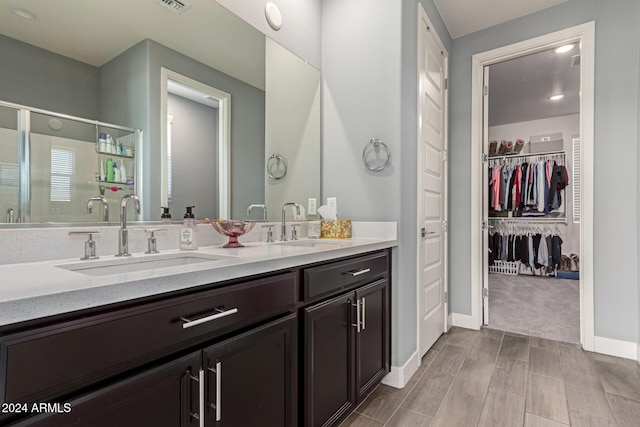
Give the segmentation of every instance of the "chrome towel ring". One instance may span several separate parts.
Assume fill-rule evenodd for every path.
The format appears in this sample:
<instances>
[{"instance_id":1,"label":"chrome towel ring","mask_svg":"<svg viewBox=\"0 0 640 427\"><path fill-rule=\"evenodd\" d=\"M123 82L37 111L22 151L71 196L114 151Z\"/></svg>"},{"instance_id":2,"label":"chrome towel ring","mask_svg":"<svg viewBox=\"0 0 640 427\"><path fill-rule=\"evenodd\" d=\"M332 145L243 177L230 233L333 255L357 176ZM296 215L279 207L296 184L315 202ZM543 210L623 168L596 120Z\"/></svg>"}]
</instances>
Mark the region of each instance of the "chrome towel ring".
<instances>
[{"instance_id":1,"label":"chrome towel ring","mask_svg":"<svg viewBox=\"0 0 640 427\"><path fill-rule=\"evenodd\" d=\"M364 147L362 154L362 160L364 165L368 170L373 171L382 171L389 165L391 158L390 150L386 144L378 139L374 138L369 141ZM383 163L376 165L372 165L367 159L367 155L369 147L372 147L373 151L376 153L378 158L380 157L380 147L382 147L386 153L386 157Z\"/></svg>"},{"instance_id":2,"label":"chrome towel ring","mask_svg":"<svg viewBox=\"0 0 640 427\"><path fill-rule=\"evenodd\" d=\"M266 170L268 175L271 179L278 180L282 179L286 176L287 170L287 163L286 159L282 156L278 154L272 154L267 160Z\"/></svg>"}]
</instances>

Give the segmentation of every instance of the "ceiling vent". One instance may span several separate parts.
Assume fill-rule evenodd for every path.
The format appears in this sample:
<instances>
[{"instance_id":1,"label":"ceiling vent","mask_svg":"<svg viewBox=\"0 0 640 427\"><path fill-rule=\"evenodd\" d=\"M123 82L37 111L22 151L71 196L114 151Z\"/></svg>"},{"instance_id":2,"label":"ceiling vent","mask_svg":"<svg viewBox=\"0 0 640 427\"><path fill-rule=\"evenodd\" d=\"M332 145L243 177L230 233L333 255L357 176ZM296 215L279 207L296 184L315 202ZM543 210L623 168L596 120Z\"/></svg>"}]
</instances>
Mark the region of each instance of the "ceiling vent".
<instances>
[{"instance_id":1,"label":"ceiling vent","mask_svg":"<svg viewBox=\"0 0 640 427\"><path fill-rule=\"evenodd\" d=\"M577 55L572 55L571 59L570 68L580 67L580 54L575 54Z\"/></svg>"},{"instance_id":2,"label":"ceiling vent","mask_svg":"<svg viewBox=\"0 0 640 427\"><path fill-rule=\"evenodd\" d=\"M153 0L157 3L172 11L173 13L178 14L182 13L191 6L182 0Z\"/></svg>"}]
</instances>

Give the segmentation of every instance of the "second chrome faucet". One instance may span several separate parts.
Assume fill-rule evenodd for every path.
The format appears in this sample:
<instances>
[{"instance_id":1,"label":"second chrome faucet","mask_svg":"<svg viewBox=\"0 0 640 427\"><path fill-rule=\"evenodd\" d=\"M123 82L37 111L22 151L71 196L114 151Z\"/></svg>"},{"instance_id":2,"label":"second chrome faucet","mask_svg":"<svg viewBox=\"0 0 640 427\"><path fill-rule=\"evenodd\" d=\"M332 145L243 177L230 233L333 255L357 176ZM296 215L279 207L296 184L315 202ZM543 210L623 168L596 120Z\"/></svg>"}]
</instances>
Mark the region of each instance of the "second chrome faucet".
<instances>
[{"instance_id":1,"label":"second chrome faucet","mask_svg":"<svg viewBox=\"0 0 640 427\"><path fill-rule=\"evenodd\" d=\"M127 203L130 199L134 201L134 208L136 213L140 215L140 199L134 194L129 194L122 197L121 204L120 228L119 233L118 253L115 256L128 256L132 255L128 252L128 235L126 215Z\"/></svg>"},{"instance_id":2,"label":"second chrome faucet","mask_svg":"<svg viewBox=\"0 0 640 427\"><path fill-rule=\"evenodd\" d=\"M286 234L286 225L285 221L286 207L289 206L294 206L298 215L300 215L300 207L297 203L289 202L290 203L285 203L282 208L282 215L281 234L280 241L287 241Z\"/></svg>"}]
</instances>

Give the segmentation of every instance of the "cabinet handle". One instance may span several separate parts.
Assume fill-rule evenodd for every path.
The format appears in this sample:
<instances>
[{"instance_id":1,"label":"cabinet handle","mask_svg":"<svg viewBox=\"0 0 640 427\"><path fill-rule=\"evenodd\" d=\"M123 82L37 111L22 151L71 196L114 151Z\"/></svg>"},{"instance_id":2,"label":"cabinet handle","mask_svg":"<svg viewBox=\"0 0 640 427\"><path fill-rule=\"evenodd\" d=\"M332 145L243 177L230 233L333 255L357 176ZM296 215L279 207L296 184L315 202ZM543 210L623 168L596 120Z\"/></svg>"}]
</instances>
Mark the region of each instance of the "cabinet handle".
<instances>
[{"instance_id":1,"label":"cabinet handle","mask_svg":"<svg viewBox=\"0 0 640 427\"><path fill-rule=\"evenodd\" d=\"M361 324L360 320L361 312L360 304L360 300L356 300L356 304L352 304L349 300L349 304L353 307L356 307L356 323L351 326L356 327L357 331L357 333L360 333L361 329Z\"/></svg>"},{"instance_id":2,"label":"cabinet handle","mask_svg":"<svg viewBox=\"0 0 640 427\"><path fill-rule=\"evenodd\" d=\"M218 313L213 315L194 320L183 317L179 318L185 323L181 326L185 329L218 319L234 314L238 312L238 308L234 308L229 310L224 311L217 309Z\"/></svg>"},{"instance_id":3,"label":"cabinet handle","mask_svg":"<svg viewBox=\"0 0 640 427\"><path fill-rule=\"evenodd\" d=\"M342 274L347 274L353 277L370 272L371 270L370 268L366 268L364 269L348 271Z\"/></svg>"},{"instance_id":4,"label":"cabinet handle","mask_svg":"<svg viewBox=\"0 0 640 427\"><path fill-rule=\"evenodd\" d=\"M366 329L366 325L365 321L366 315L366 300L364 296L362 299L362 308L361 312L362 320L362 328L360 329L364 330Z\"/></svg>"},{"instance_id":5,"label":"cabinet handle","mask_svg":"<svg viewBox=\"0 0 640 427\"><path fill-rule=\"evenodd\" d=\"M210 405L216 412L216 421L221 421L221 361L217 361L215 369L209 367L208 369L215 374L216 378L216 400L215 404Z\"/></svg>"},{"instance_id":6,"label":"cabinet handle","mask_svg":"<svg viewBox=\"0 0 640 427\"><path fill-rule=\"evenodd\" d=\"M205 427L204 416L204 411L205 405L204 398L205 394L204 385L204 375L205 371L200 368L198 377L191 375L190 376L192 380L198 383L199 389L199 406L198 413L191 413L190 416L199 421L199 427Z\"/></svg>"}]
</instances>

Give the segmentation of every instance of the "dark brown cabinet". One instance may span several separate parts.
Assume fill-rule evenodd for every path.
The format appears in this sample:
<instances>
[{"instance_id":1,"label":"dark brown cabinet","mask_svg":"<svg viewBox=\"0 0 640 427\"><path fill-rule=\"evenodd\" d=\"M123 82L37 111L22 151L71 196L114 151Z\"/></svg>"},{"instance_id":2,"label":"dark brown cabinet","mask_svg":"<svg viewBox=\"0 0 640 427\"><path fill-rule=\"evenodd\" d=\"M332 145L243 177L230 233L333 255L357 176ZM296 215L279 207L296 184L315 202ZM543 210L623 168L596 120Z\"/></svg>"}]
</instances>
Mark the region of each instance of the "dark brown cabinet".
<instances>
[{"instance_id":1,"label":"dark brown cabinet","mask_svg":"<svg viewBox=\"0 0 640 427\"><path fill-rule=\"evenodd\" d=\"M201 365L201 352L195 352L163 365L148 370L143 373L107 386L79 398L60 404L59 408L42 408L43 413L20 422L15 426L48 427L111 427L120 425L151 426L198 427L199 393L198 377ZM34 412L30 406L29 411Z\"/></svg>"},{"instance_id":2,"label":"dark brown cabinet","mask_svg":"<svg viewBox=\"0 0 640 427\"><path fill-rule=\"evenodd\" d=\"M358 278L374 271L374 267L368 267L368 262L377 267L387 261L384 253L368 257L361 257L342 263L337 273L335 264L327 265L328 277L323 274L324 266L314 267L314 273L306 275L306 289L321 288L328 294L332 286L341 291L346 287L353 287L350 291L341 293L337 296L305 308L303 313L304 333L304 400L305 414L304 425L308 427L324 427L338 425L379 383L390 369L390 307L388 273L388 268L378 268L374 274ZM312 281L324 281L316 286Z\"/></svg>"},{"instance_id":3,"label":"dark brown cabinet","mask_svg":"<svg viewBox=\"0 0 640 427\"><path fill-rule=\"evenodd\" d=\"M221 343L206 348L203 352L203 360L206 388L205 392L206 426L226 426L230 427L243 426L292 427L296 425L297 415L297 362L296 315L291 315L283 319Z\"/></svg>"},{"instance_id":4,"label":"dark brown cabinet","mask_svg":"<svg viewBox=\"0 0 640 427\"><path fill-rule=\"evenodd\" d=\"M24 403L23 412L0 413L0 425L48 427L112 426L223 427L259 426L264 427L325 427L338 425L376 386L390 368L390 252L385 250L204 287L191 292L67 314L63 318L35 320L26 326L0 330L0 404Z\"/></svg>"}]
</instances>

